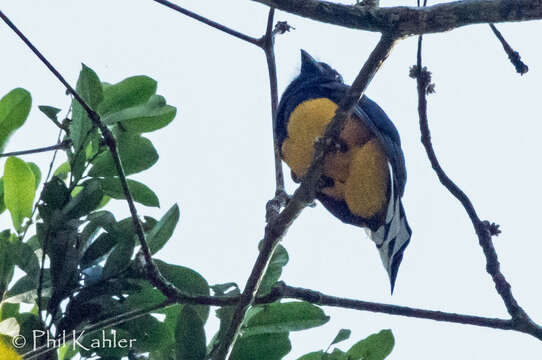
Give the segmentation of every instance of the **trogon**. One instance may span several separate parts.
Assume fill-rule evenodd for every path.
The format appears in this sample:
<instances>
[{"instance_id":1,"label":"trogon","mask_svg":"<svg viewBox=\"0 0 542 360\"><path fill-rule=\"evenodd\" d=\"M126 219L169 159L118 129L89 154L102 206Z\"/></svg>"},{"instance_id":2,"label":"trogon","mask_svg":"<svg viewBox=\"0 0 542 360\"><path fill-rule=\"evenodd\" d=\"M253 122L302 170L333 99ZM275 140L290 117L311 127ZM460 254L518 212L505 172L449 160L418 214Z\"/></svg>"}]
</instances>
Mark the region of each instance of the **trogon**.
<instances>
[{"instance_id":1,"label":"trogon","mask_svg":"<svg viewBox=\"0 0 542 360\"><path fill-rule=\"evenodd\" d=\"M379 106L364 95L355 107L352 115L348 117L340 134L337 149L325 156L323 174L316 195L318 200L336 217L346 223L365 228L378 248L382 262L389 276L392 293L404 251L410 241L411 233L401 201L406 184L406 167L398 132L391 120ZM316 61L305 51L301 49L301 72L289 85L283 93L278 108L275 128L282 158L290 167L294 181L302 181L313 159L315 141L322 136L328 124L334 116L339 103L349 88L343 81L341 75L326 63Z\"/></svg>"}]
</instances>

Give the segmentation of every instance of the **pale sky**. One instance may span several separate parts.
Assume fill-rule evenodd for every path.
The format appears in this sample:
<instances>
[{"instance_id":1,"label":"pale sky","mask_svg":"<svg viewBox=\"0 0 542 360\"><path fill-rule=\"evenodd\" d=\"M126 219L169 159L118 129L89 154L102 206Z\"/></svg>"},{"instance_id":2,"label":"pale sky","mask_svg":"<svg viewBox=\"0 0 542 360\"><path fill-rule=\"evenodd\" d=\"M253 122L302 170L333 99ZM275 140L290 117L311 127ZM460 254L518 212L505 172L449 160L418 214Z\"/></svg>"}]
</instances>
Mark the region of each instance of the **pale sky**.
<instances>
[{"instance_id":1,"label":"pale sky","mask_svg":"<svg viewBox=\"0 0 542 360\"><path fill-rule=\"evenodd\" d=\"M115 82L132 75L146 74L158 80L158 92L179 110L170 126L149 135L161 156L158 164L136 177L151 187L161 199L161 210L137 206L141 215L162 216L173 203L179 203L182 217L171 241L156 257L197 270L212 284L235 281L243 287L257 254L257 242L263 237L265 204L274 194L273 158L268 79L264 54L260 49L165 8L150 0L83 1L53 0L0 0L0 7L74 86L82 62L94 69L102 81ZM524 77L518 75L487 25L468 26L449 32L424 37L424 63L433 73L437 93L429 97L429 121L437 154L445 170L471 198L481 218L500 223L503 233L494 241L503 270L517 299L535 321L542 322L542 293L539 288L541 240L539 232L542 170L540 162L540 85L542 81L542 51L536 41L542 25L536 22L497 25L531 69ZM385 110L401 133L408 174L404 205L413 233L399 272L394 295L390 296L387 276L374 245L360 228L340 223L321 206L303 211L282 242L291 256L281 278L289 284L314 289L336 296L491 317L509 316L485 268L485 260L470 222L460 204L438 183L420 142L415 81L408 77L409 67L415 63L416 37L399 42L365 93ZM340 328L352 329L351 340L338 345L344 350L356 341L385 328L392 329L397 342L389 359L538 359L542 343L527 334L349 310L323 308L332 320L322 327L291 334L292 348L287 360L326 347ZM300 70L300 47L337 69L349 84L378 40L378 35L314 22L278 11L275 20L285 20L296 29L275 40L280 93ZM33 107L26 125L10 140L6 152L51 145L56 141L57 129L36 107L44 104L66 109L69 102L64 89L6 25L1 24L0 96L17 87L24 87L33 95ZM254 37L263 34L268 8L248 0L184 0L178 4ZM23 157L27 161L36 161L44 174L52 153ZM108 208L128 216L126 203L116 202ZM381 0L383 6L416 5L402 1ZM218 322L213 317L207 325L209 342ZM10 225L8 212L1 215L2 230ZM292 193L296 185L288 177L287 188Z\"/></svg>"}]
</instances>

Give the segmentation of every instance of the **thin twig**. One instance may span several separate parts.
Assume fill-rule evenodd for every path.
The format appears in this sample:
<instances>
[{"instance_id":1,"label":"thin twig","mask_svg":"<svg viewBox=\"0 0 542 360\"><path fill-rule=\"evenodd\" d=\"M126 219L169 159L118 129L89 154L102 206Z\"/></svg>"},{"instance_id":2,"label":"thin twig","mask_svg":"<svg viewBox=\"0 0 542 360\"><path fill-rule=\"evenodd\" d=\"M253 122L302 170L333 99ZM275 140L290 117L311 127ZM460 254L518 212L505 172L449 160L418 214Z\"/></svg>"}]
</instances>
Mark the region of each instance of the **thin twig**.
<instances>
[{"instance_id":1,"label":"thin twig","mask_svg":"<svg viewBox=\"0 0 542 360\"><path fill-rule=\"evenodd\" d=\"M166 292L170 289L171 284L167 283L156 266L152 261L152 255L146 241L144 231L139 219L132 195L128 187L125 173L119 155L115 138L109 129L102 123L98 114L92 110L76 91L34 45L28 39L10 20L0 9L0 17L21 39L45 65L66 88L69 93L79 102L95 126L99 128L106 144L109 148L116 168L124 195L128 204L135 230L137 236L141 246L141 251L143 254L147 265L146 269L151 272L154 280L164 280L164 282L155 282L154 285L158 287L167 296Z\"/></svg>"},{"instance_id":2,"label":"thin twig","mask_svg":"<svg viewBox=\"0 0 542 360\"><path fill-rule=\"evenodd\" d=\"M473 225L486 259L486 269L495 284L496 289L503 301L509 314L516 325L516 329L533 334L536 333L538 338L542 339L542 329L531 320L523 309L521 308L512 294L510 285L500 270L500 266L496 252L491 239L492 235L491 224L486 221L481 221L476 212L472 203L468 197L448 176L442 168L435 153L431 140L431 135L428 123L427 110L427 88L430 82L430 74L426 69L422 67L422 59L421 52L422 42L420 37L418 44L417 61L416 69L417 73L418 107L421 136L421 141L425 149L430 162L439 179L442 184L453 196L457 198L465 209Z\"/></svg>"},{"instance_id":3,"label":"thin twig","mask_svg":"<svg viewBox=\"0 0 542 360\"><path fill-rule=\"evenodd\" d=\"M519 52L513 50L506 40L504 38L501 33L494 24L489 24L489 25L493 32L501 43L505 51L508 56L510 61L514 66L517 72L521 75L527 73L529 69L527 65L522 61Z\"/></svg>"},{"instance_id":4,"label":"thin twig","mask_svg":"<svg viewBox=\"0 0 542 360\"><path fill-rule=\"evenodd\" d=\"M69 141L64 141L54 145L40 148L31 149L29 150L17 151L5 153L0 154L0 157L15 156L25 155L51 151L62 149L66 149L69 145Z\"/></svg>"},{"instance_id":5,"label":"thin twig","mask_svg":"<svg viewBox=\"0 0 542 360\"><path fill-rule=\"evenodd\" d=\"M277 76L274 49L274 36L278 33L284 33L284 23L281 23L282 27L273 30L274 8L271 8L268 14L266 33L260 38L255 38L242 33L188 10L167 0L152 0L199 21L221 31L257 46L265 52L268 67L271 98L271 109L273 130L275 127L275 120L278 103ZM282 169L282 164L276 134L272 131L273 135L274 157L275 173L276 185L275 198L268 202L266 219L270 219L271 214L276 214L284 204L286 198L284 188L284 177ZM287 25L285 29L290 29Z\"/></svg>"},{"instance_id":6,"label":"thin twig","mask_svg":"<svg viewBox=\"0 0 542 360\"><path fill-rule=\"evenodd\" d=\"M269 12L266 31L265 35L262 42L262 48L265 52L268 68L270 88L271 103L272 125L275 169L276 187L276 195L284 191L284 178L282 168L282 161L281 161L277 135L275 131L276 115L278 104L278 94L277 77L274 47L274 37L275 33L273 29L274 8L271 8Z\"/></svg>"},{"instance_id":7,"label":"thin twig","mask_svg":"<svg viewBox=\"0 0 542 360\"><path fill-rule=\"evenodd\" d=\"M267 295L255 298L254 304L268 304L283 299L296 299L323 306L327 306L399 316L454 323L504 330L514 330L527 333L542 340L542 331L523 331L519 325L510 319L505 319L484 317L401 306L332 296L314 290L290 286L280 281ZM176 303L196 305L233 306L239 302L240 296L229 297L225 296L187 296L180 299L169 299L162 303L120 314L100 321L76 332L75 339L82 333L89 335L97 331L106 329L127 322ZM55 348L45 345L23 355L24 360L36 359ZM75 337L71 334L66 336L66 341L71 341Z\"/></svg>"},{"instance_id":8,"label":"thin twig","mask_svg":"<svg viewBox=\"0 0 542 360\"><path fill-rule=\"evenodd\" d=\"M324 294L318 291L296 287L289 286L279 283L277 293L278 298L286 298L303 300L315 304L323 306L328 306L380 313L409 317L464 324L507 330L513 329L514 323L509 319L491 318L461 314L415 308L379 303L370 302L354 299L343 298Z\"/></svg>"},{"instance_id":9,"label":"thin twig","mask_svg":"<svg viewBox=\"0 0 542 360\"><path fill-rule=\"evenodd\" d=\"M172 9L206 24L214 28L255 45L260 46L260 39L249 36L218 23L181 7L169 1L165 0L152 0Z\"/></svg>"}]
</instances>

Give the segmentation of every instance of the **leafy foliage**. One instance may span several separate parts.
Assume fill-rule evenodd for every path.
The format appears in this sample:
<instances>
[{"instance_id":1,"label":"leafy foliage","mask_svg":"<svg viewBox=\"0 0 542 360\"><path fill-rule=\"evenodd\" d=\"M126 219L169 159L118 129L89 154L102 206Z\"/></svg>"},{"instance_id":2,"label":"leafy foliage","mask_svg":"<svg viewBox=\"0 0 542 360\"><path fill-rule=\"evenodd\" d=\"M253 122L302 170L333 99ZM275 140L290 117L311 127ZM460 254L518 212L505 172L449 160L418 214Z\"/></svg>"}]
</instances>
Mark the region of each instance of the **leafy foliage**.
<instances>
[{"instance_id":1,"label":"leafy foliage","mask_svg":"<svg viewBox=\"0 0 542 360\"><path fill-rule=\"evenodd\" d=\"M108 359L135 358L202 360L216 348L230 324L234 308L228 305L215 310L221 326L213 336L207 336L205 327L210 311L209 306L184 304L164 305L165 296L150 284L136 256L140 248L132 217L117 219L108 208L110 200L125 200L127 196L116 163L105 140L84 107L73 98L71 116L59 122L61 109L43 104L39 110L65 131L67 161L57 167L39 190L41 171L35 164L13 157L7 158L0 184L0 213L7 209L11 215L13 228L0 232L0 290L4 295L0 307L0 334L6 337L6 343L0 343L1 358L19 358L9 344L9 338L20 334L30 340L34 330L53 337L85 329L96 322L136 313L129 321L118 323L98 333L84 333L73 341L77 346L64 345L42 358L67 360L79 357ZM157 82L146 76L133 76L111 85L102 81L90 67L83 65L75 89L88 106L112 132L125 174L132 175L151 168L158 160L158 153L152 141L140 134L158 130L168 125L176 116L176 108L167 104L163 96L156 94ZM280 360L291 351L290 332L305 330L325 324L330 319L318 306L305 302L277 302L252 307L243 321L241 335L232 352L234 360L253 359ZM186 295L208 297L211 293L224 298L240 296L239 288L233 283L210 286L205 278L193 269L155 259L155 263L163 277ZM25 122L30 111L31 99L27 90L15 89L0 99L0 149L4 147L10 135ZM302 359L383 359L393 347L391 332L383 332L359 342L346 352L336 349L331 353L320 351L305 355ZM167 245L180 221L180 209L175 203L158 219L147 216L140 219L150 251L154 255ZM268 294L276 284L289 259L286 249L279 245L272 258L259 290L261 295ZM143 206L160 207L158 196L145 184L130 178L125 183L134 200ZM349 338L349 330L341 330L331 344L336 344ZM131 346L103 346L104 339ZM33 349L28 344L18 349L20 354ZM13 280L16 267L25 274ZM23 310L23 303L33 305L32 311ZM47 338L42 336L35 345L44 345Z\"/></svg>"}]
</instances>

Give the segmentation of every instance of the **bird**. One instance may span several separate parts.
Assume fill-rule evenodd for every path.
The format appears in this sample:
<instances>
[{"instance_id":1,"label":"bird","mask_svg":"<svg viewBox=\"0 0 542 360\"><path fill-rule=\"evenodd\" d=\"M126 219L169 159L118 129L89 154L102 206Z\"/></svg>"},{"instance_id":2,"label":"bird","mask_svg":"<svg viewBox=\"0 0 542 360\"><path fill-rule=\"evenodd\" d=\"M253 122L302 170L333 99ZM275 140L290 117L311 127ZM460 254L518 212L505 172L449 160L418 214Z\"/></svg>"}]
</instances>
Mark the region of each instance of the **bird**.
<instances>
[{"instance_id":1,"label":"bird","mask_svg":"<svg viewBox=\"0 0 542 360\"><path fill-rule=\"evenodd\" d=\"M401 199L404 193L406 181L406 166L398 131L384 111L374 101L363 95L354 108L352 113L346 120L335 149L325 155L323 166L323 172L316 190L316 198L330 213L343 222L366 229L371 240L375 243L389 278L392 294L404 252L410 241L412 232L407 220ZM301 182L306 174L314 157L314 144L321 137L334 115L339 103L349 88L344 82L342 76L328 64L315 60L306 50L301 50L301 69L299 74L285 89L279 103L274 127L281 157L289 167L294 181Z\"/></svg>"}]
</instances>

